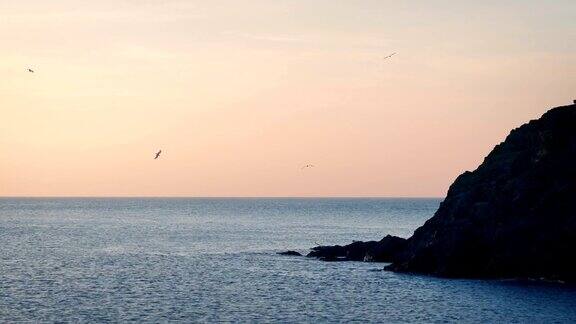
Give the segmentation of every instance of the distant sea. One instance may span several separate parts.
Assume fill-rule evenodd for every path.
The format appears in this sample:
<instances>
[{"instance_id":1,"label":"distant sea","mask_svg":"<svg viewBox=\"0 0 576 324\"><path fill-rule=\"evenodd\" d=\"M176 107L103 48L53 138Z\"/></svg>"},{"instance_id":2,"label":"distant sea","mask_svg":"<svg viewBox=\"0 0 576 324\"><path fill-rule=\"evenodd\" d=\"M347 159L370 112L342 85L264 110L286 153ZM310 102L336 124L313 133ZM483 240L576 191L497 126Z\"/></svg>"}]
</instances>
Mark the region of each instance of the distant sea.
<instances>
[{"instance_id":1,"label":"distant sea","mask_svg":"<svg viewBox=\"0 0 576 324\"><path fill-rule=\"evenodd\" d=\"M303 257L279 256L276 252L292 249L305 253L309 247L320 244L346 244L354 240L380 240L386 233L406 237L433 215L439 204L438 199L152 199L0 198L0 322L223 322L384 322L531 323L576 322L576 288L558 284L516 281L454 280L381 271L385 264L356 262L329 263Z\"/></svg>"}]
</instances>

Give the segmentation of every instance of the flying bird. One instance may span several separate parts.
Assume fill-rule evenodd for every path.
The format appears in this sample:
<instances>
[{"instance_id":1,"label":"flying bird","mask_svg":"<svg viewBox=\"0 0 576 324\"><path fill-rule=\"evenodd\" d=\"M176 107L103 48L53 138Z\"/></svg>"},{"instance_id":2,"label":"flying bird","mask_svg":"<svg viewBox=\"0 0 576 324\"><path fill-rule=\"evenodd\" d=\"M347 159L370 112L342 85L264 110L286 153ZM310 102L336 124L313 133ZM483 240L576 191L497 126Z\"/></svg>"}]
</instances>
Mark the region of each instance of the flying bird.
<instances>
[{"instance_id":1,"label":"flying bird","mask_svg":"<svg viewBox=\"0 0 576 324\"><path fill-rule=\"evenodd\" d=\"M31 73L35 73L33 72L35 71L30 68L28 68L27 71Z\"/></svg>"},{"instance_id":2,"label":"flying bird","mask_svg":"<svg viewBox=\"0 0 576 324\"><path fill-rule=\"evenodd\" d=\"M155 155L154 159L157 159L160 155L162 151L160 149Z\"/></svg>"},{"instance_id":3,"label":"flying bird","mask_svg":"<svg viewBox=\"0 0 576 324\"><path fill-rule=\"evenodd\" d=\"M396 54L396 52L393 53L389 55L384 57L383 59L386 60L384 59L389 59L390 58Z\"/></svg>"},{"instance_id":4,"label":"flying bird","mask_svg":"<svg viewBox=\"0 0 576 324\"><path fill-rule=\"evenodd\" d=\"M303 166L302 165L301 170L302 170L306 168L310 168L315 167L315 166L311 164L308 164Z\"/></svg>"}]
</instances>

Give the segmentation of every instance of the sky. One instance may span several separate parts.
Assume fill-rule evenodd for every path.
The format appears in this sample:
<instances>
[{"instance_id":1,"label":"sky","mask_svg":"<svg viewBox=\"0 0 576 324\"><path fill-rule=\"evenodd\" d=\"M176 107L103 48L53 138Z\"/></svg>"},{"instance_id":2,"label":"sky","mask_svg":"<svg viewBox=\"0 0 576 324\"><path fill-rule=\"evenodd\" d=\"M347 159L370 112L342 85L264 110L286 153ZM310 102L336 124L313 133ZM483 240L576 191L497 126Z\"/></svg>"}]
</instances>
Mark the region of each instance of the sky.
<instances>
[{"instance_id":1,"label":"sky","mask_svg":"<svg viewBox=\"0 0 576 324\"><path fill-rule=\"evenodd\" d=\"M576 0L400 1L376 0L157 0L52 0L0 0L0 196L169 196L238 197L443 197L454 179L463 171L475 169L491 149L513 129L553 107L571 103L576 95ZM154 152L162 149L161 158L154 160ZM315 168L300 168L311 163Z\"/></svg>"}]
</instances>

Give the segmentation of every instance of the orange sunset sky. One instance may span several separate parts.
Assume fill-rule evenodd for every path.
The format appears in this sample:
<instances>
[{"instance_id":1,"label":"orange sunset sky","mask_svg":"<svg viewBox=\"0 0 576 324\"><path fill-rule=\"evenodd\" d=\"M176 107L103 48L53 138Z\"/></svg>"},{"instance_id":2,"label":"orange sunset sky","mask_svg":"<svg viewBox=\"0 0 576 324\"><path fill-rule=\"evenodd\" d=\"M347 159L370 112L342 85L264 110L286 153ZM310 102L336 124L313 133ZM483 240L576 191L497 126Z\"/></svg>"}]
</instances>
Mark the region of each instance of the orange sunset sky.
<instances>
[{"instance_id":1,"label":"orange sunset sky","mask_svg":"<svg viewBox=\"0 0 576 324\"><path fill-rule=\"evenodd\" d=\"M458 173L475 168L487 153L513 128L539 116L551 107L568 104L576 97L576 0L503 0L499 1L275 0L145 1L111 0L89 1L0 0L0 196L443 196ZM157 161L152 158L159 148L164 152ZM317 167L300 170L304 164L313 164Z\"/></svg>"}]
</instances>

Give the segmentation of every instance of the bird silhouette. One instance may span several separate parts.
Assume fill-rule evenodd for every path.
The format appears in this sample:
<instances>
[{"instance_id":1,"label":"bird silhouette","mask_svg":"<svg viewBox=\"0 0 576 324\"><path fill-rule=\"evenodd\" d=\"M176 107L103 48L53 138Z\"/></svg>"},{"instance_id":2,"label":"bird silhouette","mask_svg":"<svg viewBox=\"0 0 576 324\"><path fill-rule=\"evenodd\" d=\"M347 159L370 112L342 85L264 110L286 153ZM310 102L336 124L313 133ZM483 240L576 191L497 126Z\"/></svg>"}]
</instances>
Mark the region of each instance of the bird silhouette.
<instances>
[{"instance_id":1,"label":"bird silhouette","mask_svg":"<svg viewBox=\"0 0 576 324\"><path fill-rule=\"evenodd\" d=\"M383 59L388 59L397 54L396 53L395 51L394 53L393 53L389 55L384 57Z\"/></svg>"},{"instance_id":2,"label":"bird silhouette","mask_svg":"<svg viewBox=\"0 0 576 324\"><path fill-rule=\"evenodd\" d=\"M315 166L311 164L308 164L303 166L302 165L301 170L302 170L306 168L310 168L315 167Z\"/></svg>"},{"instance_id":3,"label":"bird silhouette","mask_svg":"<svg viewBox=\"0 0 576 324\"><path fill-rule=\"evenodd\" d=\"M157 159L160 155L162 151L160 149L155 155L154 159Z\"/></svg>"},{"instance_id":4,"label":"bird silhouette","mask_svg":"<svg viewBox=\"0 0 576 324\"><path fill-rule=\"evenodd\" d=\"M33 70L29 68L27 70L29 71L27 72L34 73L34 70Z\"/></svg>"}]
</instances>

